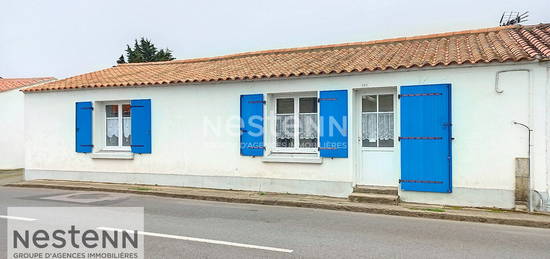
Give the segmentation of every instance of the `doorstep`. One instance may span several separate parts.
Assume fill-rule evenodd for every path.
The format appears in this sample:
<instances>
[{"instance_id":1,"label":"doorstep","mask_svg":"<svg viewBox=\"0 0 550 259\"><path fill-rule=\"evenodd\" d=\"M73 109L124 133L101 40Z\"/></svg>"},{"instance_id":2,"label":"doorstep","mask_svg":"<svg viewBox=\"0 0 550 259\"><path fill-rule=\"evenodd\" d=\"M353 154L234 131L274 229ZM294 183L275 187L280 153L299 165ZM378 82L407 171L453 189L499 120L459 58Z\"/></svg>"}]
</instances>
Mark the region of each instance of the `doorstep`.
<instances>
[{"instance_id":1,"label":"doorstep","mask_svg":"<svg viewBox=\"0 0 550 259\"><path fill-rule=\"evenodd\" d=\"M213 201L283 206L311 208L348 211L401 216L474 222L510 225L543 228L550 228L550 215L542 213L535 213L531 214L504 210L437 206L421 204L412 204L402 203L398 205L365 203L352 202L347 199L321 196L255 192L181 187L146 185L88 182L51 180L32 180L9 184L6 186L17 187L48 188L69 190L88 191L117 192L177 198L193 199Z\"/></svg>"}]
</instances>

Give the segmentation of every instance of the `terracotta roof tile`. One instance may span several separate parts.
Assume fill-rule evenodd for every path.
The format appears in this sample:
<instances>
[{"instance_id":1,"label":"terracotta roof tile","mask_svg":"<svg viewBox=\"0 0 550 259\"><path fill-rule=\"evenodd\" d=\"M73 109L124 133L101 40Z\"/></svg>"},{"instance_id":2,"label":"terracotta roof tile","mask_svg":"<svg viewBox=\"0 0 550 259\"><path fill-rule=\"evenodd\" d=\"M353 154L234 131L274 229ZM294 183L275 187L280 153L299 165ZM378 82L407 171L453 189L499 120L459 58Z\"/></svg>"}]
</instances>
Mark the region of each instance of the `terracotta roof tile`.
<instances>
[{"instance_id":1,"label":"terracotta roof tile","mask_svg":"<svg viewBox=\"0 0 550 259\"><path fill-rule=\"evenodd\" d=\"M36 84L43 82L51 81L56 79L53 77L40 77L38 78L0 78L0 92L6 91Z\"/></svg>"},{"instance_id":2,"label":"terracotta roof tile","mask_svg":"<svg viewBox=\"0 0 550 259\"><path fill-rule=\"evenodd\" d=\"M499 62L512 62L550 58L550 24L523 26L518 25L408 37L391 39L297 48L250 52L217 57L159 62L125 64L25 89L25 92L56 90L114 87L157 85L235 80L249 80L269 78L316 75L413 68Z\"/></svg>"}]
</instances>

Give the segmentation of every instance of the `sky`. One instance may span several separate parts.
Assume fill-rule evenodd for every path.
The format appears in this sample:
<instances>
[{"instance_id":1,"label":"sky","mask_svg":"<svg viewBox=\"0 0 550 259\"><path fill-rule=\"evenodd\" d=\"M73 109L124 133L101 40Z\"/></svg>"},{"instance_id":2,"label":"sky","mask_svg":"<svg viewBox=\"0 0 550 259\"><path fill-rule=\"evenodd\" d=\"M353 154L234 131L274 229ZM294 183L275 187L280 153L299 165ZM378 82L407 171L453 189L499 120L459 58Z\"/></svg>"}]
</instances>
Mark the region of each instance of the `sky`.
<instances>
[{"instance_id":1,"label":"sky","mask_svg":"<svg viewBox=\"0 0 550 259\"><path fill-rule=\"evenodd\" d=\"M528 24L550 23L550 0L461 0L457 1L389 0L197 0L37 0L0 0L0 78L53 76L59 79L107 68L113 66L128 44L141 37L149 38L158 48L170 48L177 59L215 56L250 51L372 40L497 26L501 15L505 11L530 11Z\"/></svg>"}]
</instances>

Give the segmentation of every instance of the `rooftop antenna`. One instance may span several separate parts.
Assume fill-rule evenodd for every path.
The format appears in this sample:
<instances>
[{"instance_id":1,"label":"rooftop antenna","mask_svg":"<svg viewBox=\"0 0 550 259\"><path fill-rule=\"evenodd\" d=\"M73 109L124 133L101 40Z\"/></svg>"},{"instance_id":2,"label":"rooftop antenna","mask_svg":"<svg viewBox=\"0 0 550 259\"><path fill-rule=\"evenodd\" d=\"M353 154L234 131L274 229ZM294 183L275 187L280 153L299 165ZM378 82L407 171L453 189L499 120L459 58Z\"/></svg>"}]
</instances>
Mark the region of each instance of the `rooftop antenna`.
<instances>
[{"instance_id":1,"label":"rooftop antenna","mask_svg":"<svg viewBox=\"0 0 550 259\"><path fill-rule=\"evenodd\" d=\"M501 17L499 23L500 26L506 26L518 24L525 22L526 22L528 17L529 17L528 12L529 11L526 11L522 13L518 12L511 11L509 12L504 12Z\"/></svg>"}]
</instances>

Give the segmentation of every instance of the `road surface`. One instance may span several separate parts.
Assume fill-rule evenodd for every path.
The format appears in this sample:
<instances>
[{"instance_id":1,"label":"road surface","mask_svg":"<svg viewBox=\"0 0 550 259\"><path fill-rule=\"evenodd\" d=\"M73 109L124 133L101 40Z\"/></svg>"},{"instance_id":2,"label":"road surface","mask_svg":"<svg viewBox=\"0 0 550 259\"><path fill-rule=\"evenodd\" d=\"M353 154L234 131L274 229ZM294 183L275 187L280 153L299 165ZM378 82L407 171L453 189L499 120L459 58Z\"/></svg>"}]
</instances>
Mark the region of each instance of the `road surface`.
<instances>
[{"instance_id":1,"label":"road surface","mask_svg":"<svg viewBox=\"0 0 550 259\"><path fill-rule=\"evenodd\" d=\"M259 205L237 204L111 193L99 193L85 196L97 199L83 201L76 198L83 192L59 190L0 187L0 215L6 215L7 207L20 206L62 207L67 206L104 206L145 207L145 231L154 234L145 236L145 254L147 258L382 258L442 258L482 257L487 258L550 258L550 230L509 226L401 217L337 211ZM0 258L6 257L6 220L0 217ZM70 194L67 199L51 198L64 194Z\"/></svg>"}]
</instances>

